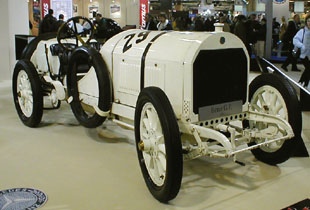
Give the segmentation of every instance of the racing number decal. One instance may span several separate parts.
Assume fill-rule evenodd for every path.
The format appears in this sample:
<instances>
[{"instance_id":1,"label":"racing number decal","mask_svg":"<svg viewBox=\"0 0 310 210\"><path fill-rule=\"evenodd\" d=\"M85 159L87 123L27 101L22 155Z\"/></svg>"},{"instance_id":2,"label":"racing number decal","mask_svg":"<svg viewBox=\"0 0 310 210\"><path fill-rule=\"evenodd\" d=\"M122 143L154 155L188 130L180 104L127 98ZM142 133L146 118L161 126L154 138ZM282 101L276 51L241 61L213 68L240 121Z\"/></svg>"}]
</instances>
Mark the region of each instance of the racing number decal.
<instances>
[{"instance_id":1,"label":"racing number decal","mask_svg":"<svg viewBox=\"0 0 310 210\"><path fill-rule=\"evenodd\" d=\"M137 34L130 34L126 36L125 35L124 39L128 39L123 48L123 53L124 53L132 47L132 44L130 42L134 37ZM136 41L136 44L138 44L145 40L149 34L150 32L151 31L147 31L145 32L141 32L137 35L138 36L136 37L141 39L137 39ZM143 37L141 38L139 37Z\"/></svg>"},{"instance_id":2,"label":"racing number decal","mask_svg":"<svg viewBox=\"0 0 310 210\"><path fill-rule=\"evenodd\" d=\"M130 34L126 36L125 36L124 40L125 39L129 38L125 44L123 48L123 53L124 53L132 47L132 44L129 44L129 43L131 40L135 35L136 34Z\"/></svg>"},{"instance_id":3,"label":"racing number decal","mask_svg":"<svg viewBox=\"0 0 310 210\"><path fill-rule=\"evenodd\" d=\"M128 39L127 40L123 48L123 53L124 53L129 50L132 46L133 43L138 44L146 40L151 31L145 31L137 34L135 41L134 40L132 41L136 34L128 34L128 35L124 37L124 40ZM158 34L150 40L146 47L145 48L141 58L141 65L140 84L140 89L141 91L144 87L144 82L145 66L145 62L146 56L150 48L154 41L166 33L165 31Z\"/></svg>"},{"instance_id":4,"label":"racing number decal","mask_svg":"<svg viewBox=\"0 0 310 210\"><path fill-rule=\"evenodd\" d=\"M137 44L145 40L149 34L151 32L149 31L145 31L147 32L143 32L139 33L137 37L141 37L142 35L142 38L141 39L137 39L136 41L136 45Z\"/></svg>"}]
</instances>

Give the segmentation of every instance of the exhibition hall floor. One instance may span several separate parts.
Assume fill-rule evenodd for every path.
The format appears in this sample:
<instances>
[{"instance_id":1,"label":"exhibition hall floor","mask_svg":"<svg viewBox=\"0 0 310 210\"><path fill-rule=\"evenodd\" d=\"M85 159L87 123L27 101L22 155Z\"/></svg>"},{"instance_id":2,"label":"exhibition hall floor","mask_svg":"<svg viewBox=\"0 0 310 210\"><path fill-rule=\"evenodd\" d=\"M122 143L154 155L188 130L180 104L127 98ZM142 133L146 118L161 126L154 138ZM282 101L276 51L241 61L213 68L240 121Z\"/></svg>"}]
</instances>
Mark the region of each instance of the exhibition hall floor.
<instances>
[{"instance_id":1,"label":"exhibition hall floor","mask_svg":"<svg viewBox=\"0 0 310 210\"><path fill-rule=\"evenodd\" d=\"M163 204L154 199L145 185L138 162L134 142L134 136L132 131L125 130L110 122L106 122L97 129L88 129L80 126L74 117L68 104L63 103L59 110L45 111L39 128L32 129L24 126L18 117L13 104L10 81L0 81L0 190L15 188L32 188L41 190L47 194L48 200L41 209L48 210L106 210L122 209L126 210L169 209L260 209L280 209L310 197L310 158L292 158L284 163L277 166L270 166L258 161L248 152L239 155L237 159L247 164L243 166L233 163L231 159L222 159L202 158L190 161L184 163L182 186L177 197L168 204ZM310 112L303 112L303 136L309 152L310 146L310 124Z\"/></svg>"}]
</instances>

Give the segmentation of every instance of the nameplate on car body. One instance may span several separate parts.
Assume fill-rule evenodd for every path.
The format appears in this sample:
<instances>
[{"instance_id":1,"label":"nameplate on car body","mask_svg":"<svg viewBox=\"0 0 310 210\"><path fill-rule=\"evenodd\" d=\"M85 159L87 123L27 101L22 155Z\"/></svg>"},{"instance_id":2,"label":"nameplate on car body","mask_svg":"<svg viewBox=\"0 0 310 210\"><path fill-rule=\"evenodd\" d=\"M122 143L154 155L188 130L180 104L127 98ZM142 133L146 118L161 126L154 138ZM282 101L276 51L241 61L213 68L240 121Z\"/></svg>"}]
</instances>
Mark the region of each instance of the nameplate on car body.
<instances>
[{"instance_id":1,"label":"nameplate on car body","mask_svg":"<svg viewBox=\"0 0 310 210\"><path fill-rule=\"evenodd\" d=\"M202 107L199 108L199 121L203 121L207 120L221 117L229 115L236 114L242 112L242 102L243 101L239 100L237 101L236 101L224 103L213 105Z\"/></svg>"}]
</instances>

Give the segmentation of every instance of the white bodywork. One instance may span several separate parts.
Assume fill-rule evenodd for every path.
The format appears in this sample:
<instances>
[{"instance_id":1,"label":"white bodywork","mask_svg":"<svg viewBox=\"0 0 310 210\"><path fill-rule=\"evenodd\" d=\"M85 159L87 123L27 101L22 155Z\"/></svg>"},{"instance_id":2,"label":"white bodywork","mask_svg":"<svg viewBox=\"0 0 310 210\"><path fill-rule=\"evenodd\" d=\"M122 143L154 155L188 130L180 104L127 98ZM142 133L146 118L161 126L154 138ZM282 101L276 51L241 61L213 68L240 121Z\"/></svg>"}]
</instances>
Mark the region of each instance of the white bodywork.
<instances>
[{"instance_id":1,"label":"white bodywork","mask_svg":"<svg viewBox=\"0 0 310 210\"><path fill-rule=\"evenodd\" d=\"M242 114L228 116L232 120L228 120L222 117L208 121L209 126L200 126L198 115L193 112L193 68L194 62L200 50L211 50L239 48L243 49L248 60L248 55L245 47L241 40L231 33L217 32L210 33L198 32L168 32L161 35L161 31L150 32L144 41L139 42L143 36L143 31L139 30L129 30L117 35L111 39L107 41L100 51L107 65L113 80L114 98L114 102L112 106L112 115L118 115L132 128L133 121L136 102L141 89L141 83L144 79L144 87L153 86L160 87L167 95L177 117L181 133L190 135L182 135L183 147L190 152L184 157L189 159L196 158L205 155L221 157L229 157L234 156L240 152L292 138L294 134L288 122L280 118L266 114L262 114L249 111L249 103L247 102L242 105ZM271 137L271 132L276 133L278 129L271 131L270 128L259 132L252 130L242 130L242 128L228 125L230 121L242 120L243 119L254 120L277 124L282 128L286 129L287 133L281 137L270 140L254 146L241 149L237 149L238 146L249 142L254 138L264 138ZM206 142L207 139L214 139L224 147L213 149L211 144ZM144 78L141 79L141 65L144 53L149 46L148 52L145 57ZM230 133L232 137L228 138L218 131L226 131ZM186 145L186 142L190 142L190 139L194 139L194 143ZM224 44L219 42L223 36L225 40ZM124 46L130 46L130 49L124 51ZM249 61L246 66L249 70ZM213 120L219 123L212 123Z\"/></svg>"},{"instance_id":2,"label":"white bodywork","mask_svg":"<svg viewBox=\"0 0 310 210\"><path fill-rule=\"evenodd\" d=\"M31 61L40 72L48 72L48 67L46 57L46 48L48 49L47 52L48 57L49 61L49 65L52 73L57 74L59 73L60 63L58 57L55 58L50 52L50 47L52 44L56 44L58 43L56 38L45 41L40 41L36 49L31 58ZM72 43L74 43L73 41L72 39Z\"/></svg>"},{"instance_id":3,"label":"white bodywork","mask_svg":"<svg viewBox=\"0 0 310 210\"><path fill-rule=\"evenodd\" d=\"M193 112L193 68L195 60L201 50L237 49L243 49L247 61L250 61L245 47L240 39L231 33L219 32L171 32L132 30L128 30L114 36L105 43L100 51L111 75L113 90L113 101L110 113L98 109L98 84L95 71L91 69L78 84L80 95L83 99L83 103L90 105L100 116L109 116L118 124L133 129L136 102L142 88L153 86L158 87L164 91L172 106L177 119L182 137L183 149L188 151L184 158L192 159L205 155L220 157L230 157L244 151L292 138L294 134L291 127L285 119L274 115L259 113L251 111L247 95L245 103L241 104L240 112L231 115L218 117L201 122L198 115ZM50 45L58 42L54 39L46 41L41 41L31 59L40 74L48 74L45 50L45 45L49 49ZM259 131L250 129L242 129L242 126L231 125L230 122L244 119L274 124L279 126L265 128ZM49 52L48 56L51 72L57 75L59 67L58 57L52 56ZM239 145L245 145L254 139L252 138L267 138L271 139L251 147L238 148ZM285 130L285 135L278 137L274 135L280 130ZM64 92L56 90L59 99L63 99ZM230 133L229 139L219 131L225 131ZM208 139L216 140L216 143L208 142ZM224 147L216 147L219 142ZM249 67L249 62L247 62L247 76ZM64 85L63 90L67 89ZM68 102L72 101L69 97Z\"/></svg>"},{"instance_id":4,"label":"white bodywork","mask_svg":"<svg viewBox=\"0 0 310 210\"><path fill-rule=\"evenodd\" d=\"M152 43L145 60L145 64L144 87L153 86L160 87L167 95L178 119L183 117L188 118L193 122L198 121L198 116L192 114L192 104L189 102L193 101L192 88L192 74L193 64L200 50L209 49L243 48L246 51L245 47L240 39L230 33L221 32L217 33L191 32L168 32L161 36ZM118 103L134 107L138 96L140 92L141 60L143 54L147 46L156 35L163 33L159 31L151 32L143 42L136 44L136 40L142 39L138 35L142 30L129 30L117 35L107 41L100 51L108 67L113 79L114 97ZM136 34L129 42L133 46L123 54L123 48L128 40L123 38L131 34ZM183 114L183 101L187 101L190 108L189 112ZM227 41L223 44L219 44L220 37L224 37ZM246 111L248 106L244 105L242 111ZM177 49L170 46L177 46Z\"/></svg>"}]
</instances>

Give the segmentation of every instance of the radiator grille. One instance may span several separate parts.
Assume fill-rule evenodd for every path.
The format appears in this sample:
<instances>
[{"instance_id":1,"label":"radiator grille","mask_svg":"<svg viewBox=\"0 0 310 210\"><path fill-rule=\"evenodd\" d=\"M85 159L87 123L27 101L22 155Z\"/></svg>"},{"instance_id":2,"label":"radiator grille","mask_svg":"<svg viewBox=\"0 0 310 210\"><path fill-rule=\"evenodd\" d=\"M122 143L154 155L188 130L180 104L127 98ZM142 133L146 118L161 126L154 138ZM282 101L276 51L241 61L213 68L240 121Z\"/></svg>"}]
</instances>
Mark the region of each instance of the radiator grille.
<instances>
[{"instance_id":1,"label":"radiator grille","mask_svg":"<svg viewBox=\"0 0 310 210\"><path fill-rule=\"evenodd\" d=\"M201 107L235 101L242 100L243 105L246 101L247 93L247 60L243 49L235 49L209 50L201 50L194 63L193 70L193 110L195 114L198 114L199 107Z\"/></svg>"}]
</instances>

